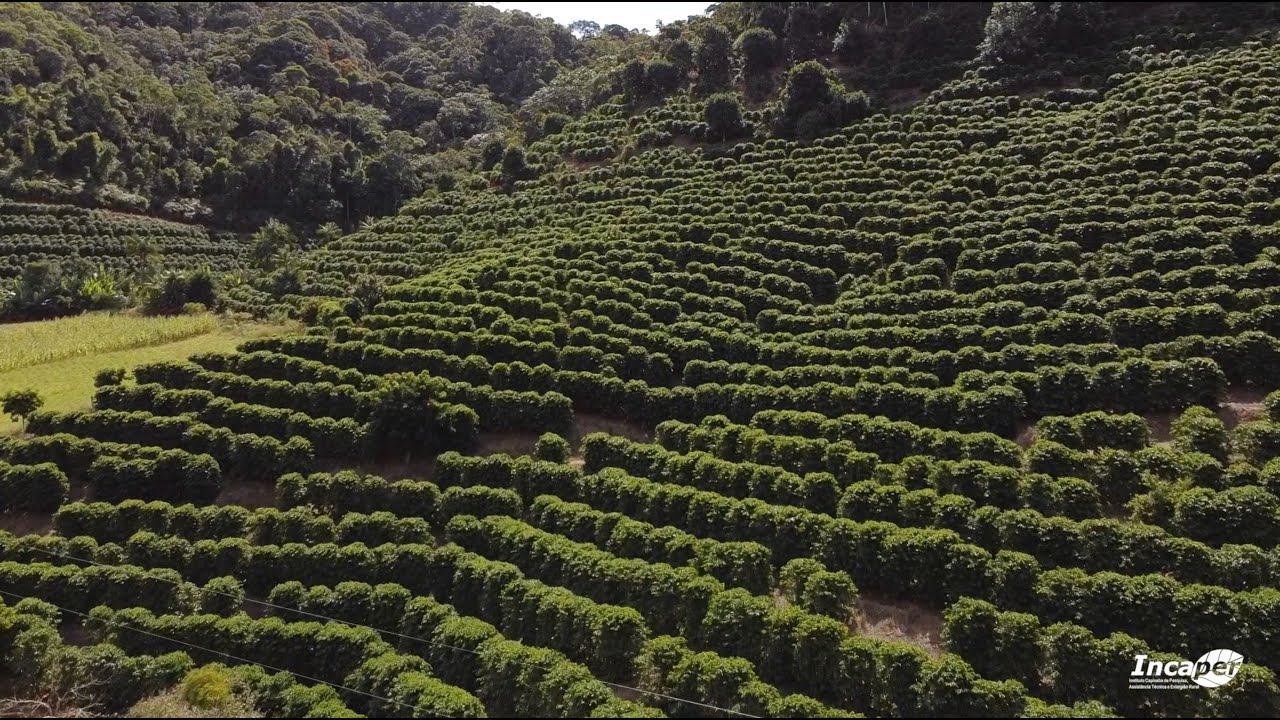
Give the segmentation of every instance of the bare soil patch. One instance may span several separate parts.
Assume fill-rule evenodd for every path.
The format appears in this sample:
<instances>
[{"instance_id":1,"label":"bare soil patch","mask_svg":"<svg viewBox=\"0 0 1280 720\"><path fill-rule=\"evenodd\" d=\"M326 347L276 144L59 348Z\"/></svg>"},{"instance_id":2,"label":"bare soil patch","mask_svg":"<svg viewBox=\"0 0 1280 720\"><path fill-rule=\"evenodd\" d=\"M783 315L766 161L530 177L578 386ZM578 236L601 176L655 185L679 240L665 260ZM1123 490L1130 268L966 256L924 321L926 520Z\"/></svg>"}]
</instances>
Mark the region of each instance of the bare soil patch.
<instances>
[{"instance_id":1,"label":"bare soil patch","mask_svg":"<svg viewBox=\"0 0 1280 720\"><path fill-rule=\"evenodd\" d=\"M537 434L516 432L494 432L480 434L474 454L483 456L503 453L513 456L529 455L533 453L538 436Z\"/></svg>"},{"instance_id":2,"label":"bare soil patch","mask_svg":"<svg viewBox=\"0 0 1280 720\"><path fill-rule=\"evenodd\" d=\"M862 594L859 599L860 610L851 628L859 635L909 643L925 650L936 657L942 653L942 618L939 613L914 603L891 601Z\"/></svg>"},{"instance_id":3,"label":"bare soil patch","mask_svg":"<svg viewBox=\"0 0 1280 720\"><path fill-rule=\"evenodd\" d=\"M275 486L270 483L233 478L224 481L223 489L215 501L216 505L235 505L253 509L254 508L273 507L275 503Z\"/></svg>"},{"instance_id":4,"label":"bare soil patch","mask_svg":"<svg viewBox=\"0 0 1280 720\"><path fill-rule=\"evenodd\" d=\"M1267 393L1259 388L1240 386L1234 386L1229 388L1217 412L1218 416L1229 430L1243 423L1266 418L1266 410L1263 401ZM1171 426L1181 413L1175 412L1158 412L1144 415L1149 425L1153 444L1173 442Z\"/></svg>"},{"instance_id":5,"label":"bare soil patch","mask_svg":"<svg viewBox=\"0 0 1280 720\"><path fill-rule=\"evenodd\" d=\"M52 514L48 513L18 511L0 514L0 529L17 536L30 535L44 535L52 531Z\"/></svg>"},{"instance_id":6,"label":"bare soil patch","mask_svg":"<svg viewBox=\"0 0 1280 720\"><path fill-rule=\"evenodd\" d=\"M639 423L623 419L613 418L592 413L578 412L576 416L575 425L568 438L572 447L580 448L581 439L587 435L596 432L603 432L623 437L636 442L653 442L653 428Z\"/></svg>"},{"instance_id":7,"label":"bare soil patch","mask_svg":"<svg viewBox=\"0 0 1280 720\"><path fill-rule=\"evenodd\" d=\"M1148 425L1152 444L1159 444L1172 442L1172 433L1171 428L1172 424L1179 414L1174 412L1158 412L1148 414L1143 416Z\"/></svg>"},{"instance_id":8,"label":"bare soil patch","mask_svg":"<svg viewBox=\"0 0 1280 720\"><path fill-rule=\"evenodd\" d=\"M1014 441L1025 450L1035 442L1036 434L1034 424L1020 425Z\"/></svg>"},{"instance_id":9,"label":"bare soil patch","mask_svg":"<svg viewBox=\"0 0 1280 720\"><path fill-rule=\"evenodd\" d=\"M907 110L924 100L929 94L925 88L919 87L907 87L890 90L886 98L886 105L892 112L899 112Z\"/></svg>"},{"instance_id":10,"label":"bare soil patch","mask_svg":"<svg viewBox=\"0 0 1280 720\"><path fill-rule=\"evenodd\" d=\"M1241 423L1266 418L1266 410L1263 402L1267 393L1258 388L1241 386L1234 386L1228 389L1226 398L1219 410L1218 414L1228 428L1232 428Z\"/></svg>"}]
</instances>

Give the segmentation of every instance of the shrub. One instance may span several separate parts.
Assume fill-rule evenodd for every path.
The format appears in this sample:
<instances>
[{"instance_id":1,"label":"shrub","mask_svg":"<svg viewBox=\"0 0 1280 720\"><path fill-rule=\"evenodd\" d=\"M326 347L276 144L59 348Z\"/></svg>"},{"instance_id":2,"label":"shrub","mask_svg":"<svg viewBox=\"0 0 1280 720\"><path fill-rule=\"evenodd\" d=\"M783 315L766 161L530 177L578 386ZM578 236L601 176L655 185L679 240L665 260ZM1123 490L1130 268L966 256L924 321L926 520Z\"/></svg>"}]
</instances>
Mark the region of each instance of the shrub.
<instances>
[{"instance_id":1,"label":"shrub","mask_svg":"<svg viewBox=\"0 0 1280 720\"><path fill-rule=\"evenodd\" d=\"M1212 410L1201 406L1194 406L1184 411L1172 424L1171 429L1175 446L1185 452L1204 453L1223 463L1228 460L1229 435L1224 423Z\"/></svg>"},{"instance_id":2,"label":"shrub","mask_svg":"<svg viewBox=\"0 0 1280 720\"><path fill-rule=\"evenodd\" d=\"M534 454L538 459L558 463L565 463L570 457L570 446L567 440L554 433L545 433L536 440Z\"/></svg>"},{"instance_id":3,"label":"shrub","mask_svg":"<svg viewBox=\"0 0 1280 720\"><path fill-rule=\"evenodd\" d=\"M242 583L236 578L229 576L212 578L204 585L201 591L201 610L207 613L221 615L230 615L240 611L245 599L245 592Z\"/></svg>"},{"instance_id":4,"label":"shrub","mask_svg":"<svg viewBox=\"0 0 1280 720\"><path fill-rule=\"evenodd\" d=\"M779 99L778 132L810 140L851 120L864 117L870 109L867 96L862 92L846 93L839 80L831 71L812 59L794 66L789 71Z\"/></svg>"},{"instance_id":5,"label":"shrub","mask_svg":"<svg viewBox=\"0 0 1280 720\"><path fill-rule=\"evenodd\" d=\"M207 667L192 671L183 682L181 690L182 698L195 708L210 709L224 707L231 703L234 697L234 690L230 679L217 669Z\"/></svg>"},{"instance_id":6,"label":"shrub","mask_svg":"<svg viewBox=\"0 0 1280 720\"><path fill-rule=\"evenodd\" d=\"M35 465L10 465L0 462L0 506L7 510L42 512L54 512L66 500L69 493L70 485L67 477L57 465L48 462Z\"/></svg>"},{"instance_id":7,"label":"shrub","mask_svg":"<svg viewBox=\"0 0 1280 720\"><path fill-rule=\"evenodd\" d=\"M95 376L94 381L95 387L101 388L102 387L117 386L122 384L126 376L127 372L125 368L107 368L98 371Z\"/></svg>"},{"instance_id":8,"label":"shrub","mask_svg":"<svg viewBox=\"0 0 1280 720\"><path fill-rule=\"evenodd\" d=\"M383 376L373 395L373 408L370 415L368 436L372 451L380 455L433 455L443 449L467 449L474 440L477 432L478 418L474 412L464 406L450 405L444 400L443 389L439 382L435 382L425 373L418 374L401 373Z\"/></svg>"}]
</instances>

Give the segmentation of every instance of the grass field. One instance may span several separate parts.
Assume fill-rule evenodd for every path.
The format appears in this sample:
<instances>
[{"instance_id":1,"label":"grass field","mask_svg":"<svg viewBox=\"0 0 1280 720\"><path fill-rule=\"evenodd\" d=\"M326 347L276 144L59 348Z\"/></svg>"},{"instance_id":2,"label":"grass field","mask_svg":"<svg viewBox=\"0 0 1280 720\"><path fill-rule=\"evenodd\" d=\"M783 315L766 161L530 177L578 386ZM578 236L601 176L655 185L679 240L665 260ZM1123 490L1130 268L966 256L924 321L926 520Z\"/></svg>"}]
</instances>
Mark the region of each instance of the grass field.
<instances>
[{"instance_id":1,"label":"grass field","mask_svg":"<svg viewBox=\"0 0 1280 720\"><path fill-rule=\"evenodd\" d=\"M287 326L252 323L228 323L212 315L170 318L146 318L127 316L89 315L52 321L0 326L0 395L15 389L36 389L45 401L44 409L66 411L89 407L94 389L94 376L98 370L116 367L130 368L142 364L164 360L179 360L196 353L231 350L247 339L286 332L293 329ZM19 427L6 416L0 416L0 434L12 432Z\"/></svg>"},{"instance_id":2,"label":"grass field","mask_svg":"<svg viewBox=\"0 0 1280 720\"><path fill-rule=\"evenodd\" d=\"M191 316L151 317L123 314L94 313L79 316L46 321L0 325L0 372L76 357L86 357L113 351L154 346L211 333L222 327L219 318L210 314Z\"/></svg>"}]
</instances>

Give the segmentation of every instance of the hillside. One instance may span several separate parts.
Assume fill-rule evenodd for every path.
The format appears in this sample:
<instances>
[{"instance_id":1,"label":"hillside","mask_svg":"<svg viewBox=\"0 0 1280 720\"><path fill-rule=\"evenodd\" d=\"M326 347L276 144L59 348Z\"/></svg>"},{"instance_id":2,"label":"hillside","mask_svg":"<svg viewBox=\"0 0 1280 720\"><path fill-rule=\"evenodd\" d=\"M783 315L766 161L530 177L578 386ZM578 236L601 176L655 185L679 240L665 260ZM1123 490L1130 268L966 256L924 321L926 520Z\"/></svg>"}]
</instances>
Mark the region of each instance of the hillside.
<instances>
[{"instance_id":1,"label":"hillside","mask_svg":"<svg viewBox=\"0 0 1280 720\"><path fill-rule=\"evenodd\" d=\"M270 217L313 228L329 221L351 228L366 216L390 214L403 201L469 167L465 145L518 124L513 113L563 71L609 56L609 37L588 45L552 21L467 3L52 3L5 3L0 18L0 189L29 199L72 200L214 224L254 228Z\"/></svg>"},{"instance_id":2,"label":"hillside","mask_svg":"<svg viewBox=\"0 0 1280 720\"><path fill-rule=\"evenodd\" d=\"M241 306L295 306L311 325L306 334L248 340L237 349L136 366L127 379L103 379L90 410L30 412L25 433L0 439L0 667L15 697L70 699L118 714L140 702L186 704L185 713L252 711L272 717L1272 717L1280 711L1280 41L1276 4L1130 4L1084 22L1084 3L960 7L937 57L910 63L882 48L850 63L778 60L767 101L737 87L740 123L719 123L694 87L655 99L624 89L547 136L499 148L466 183L436 188L298 258L277 292L241 287ZM802 48L794 3L724 3L711 18L768 28L783 5L784 45ZM1167 662L1187 660L1197 682L1178 689L1143 688ZM902 79L856 88L841 82L877 67L901 68ZM972 12L984 21L981 38L959 23Z\"/></svg>"}]
</instances>

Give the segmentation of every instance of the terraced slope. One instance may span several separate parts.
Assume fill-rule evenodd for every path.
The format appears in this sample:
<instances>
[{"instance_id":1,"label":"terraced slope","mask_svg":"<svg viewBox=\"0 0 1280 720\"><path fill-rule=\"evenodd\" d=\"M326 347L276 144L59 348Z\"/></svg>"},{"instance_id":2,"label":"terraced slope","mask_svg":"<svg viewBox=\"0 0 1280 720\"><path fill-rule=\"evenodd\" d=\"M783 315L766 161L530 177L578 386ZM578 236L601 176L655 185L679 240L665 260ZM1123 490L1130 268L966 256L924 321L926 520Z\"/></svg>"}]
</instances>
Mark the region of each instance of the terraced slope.
<instances>
[{"instance_id":1,"label":"terraced slope","mask_svg":"<svg viewBox=\"0 0 1280 720\"><path fill-rule=\"evenodd\" d=\"M311 256L310 294L341 295L351 274L370 271L400 282L361 320L137 370L136 383L100 389L95 411L32 417L36 437L4 445L6 507L54 515L51 537L5 537L0 587L115 620L92 635L141 658L175 646L118 625L206 645L367 693L340 696L356 712L462 715L1051 716L1270 716L1280 712L1280 550L1280 364L1278 48L1273 39L1203 53L1133 51L1133 70L1095 90L1034 95L943 93L904 114L874 117L806 147L779 140L713 151L661 148L593 169L553 171L506 192L431 195ZM428 373L458 452L374 455L370 437L398 373ZM1233 648L1248 661L1231 683L1210 692L1133 692L1127 685L1136 654L1194 659L1213 648ZM172 571L159 581L134 568L117 573L154 591L86 593L99 570L36 565L64 557ZM940 631L870 632L885 607L931 619ZM251 602L197 603L192 592L154 592L163 583L243 590ZM228 507L247 485L274 491L273 507ZM313 625L316 615L366 626ZM483 453L499 444L531 457ZM281 621L259 619L266 598Z\"/></svg>"},{"instance_id":2,"label":"terraced slope","mask_svg":"<svg viewBox=\"0 0 1280 720\"><path fill-rule=\"evenodd\" d=\"M18 201L0 198L0 279L18 277L26 265L33 262L48 261L64 264L80 262L116 273L132 274L141 270L150 257L160 260L166 269L182 270L207 267L215 271L233 270L247 263L247 244L236 234L210 232L204 227L72 206Z\"/></svg>"}]
</instances>

